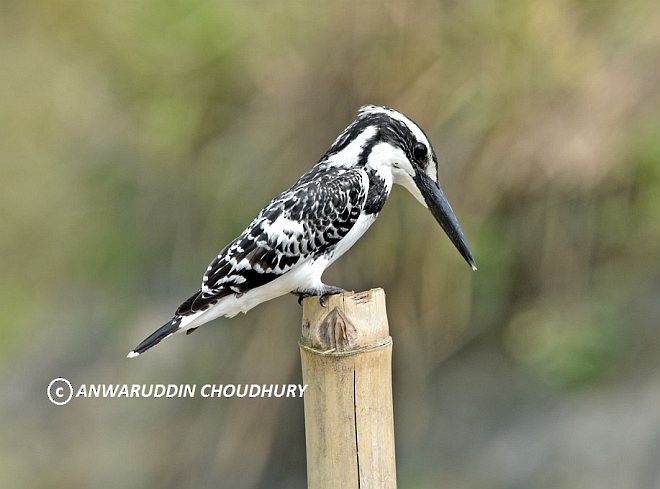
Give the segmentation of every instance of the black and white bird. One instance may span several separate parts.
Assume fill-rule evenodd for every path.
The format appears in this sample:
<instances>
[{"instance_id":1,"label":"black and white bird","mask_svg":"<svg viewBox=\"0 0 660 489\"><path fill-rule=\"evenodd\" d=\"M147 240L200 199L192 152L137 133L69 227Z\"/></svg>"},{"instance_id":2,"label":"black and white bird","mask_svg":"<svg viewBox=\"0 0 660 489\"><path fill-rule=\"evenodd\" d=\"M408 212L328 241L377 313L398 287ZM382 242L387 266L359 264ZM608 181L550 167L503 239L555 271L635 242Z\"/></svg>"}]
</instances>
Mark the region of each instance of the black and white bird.
<instances>
[{"instance_id":1,"label":"black and white bird","mask_svg":"<svg viewBox=\"0 0 660 489\"><path fill-rule=\"evenodd\" d=\"M476 266L458 221L438 182L438 165L436 155L427 137L417 124L400 112L386 107L370 105L361 108L355 120L341 133L318 163L266 206L237 238L224 247L212 261L204 274L200 289L178 307L173 317L128 354L129 358L136 357L169 336L182 332L190 333L201 325L221 316L232 317L241 312L245 312L266 301L291 292L300 297L319 296L322 301L329 295L343 292L341 288L324 284L321 279L325 269L356 243L376 219L388 198L394 183L402 185L424 206L428 208L466 261L476 271Z\"/></svg>"}]
</instances>

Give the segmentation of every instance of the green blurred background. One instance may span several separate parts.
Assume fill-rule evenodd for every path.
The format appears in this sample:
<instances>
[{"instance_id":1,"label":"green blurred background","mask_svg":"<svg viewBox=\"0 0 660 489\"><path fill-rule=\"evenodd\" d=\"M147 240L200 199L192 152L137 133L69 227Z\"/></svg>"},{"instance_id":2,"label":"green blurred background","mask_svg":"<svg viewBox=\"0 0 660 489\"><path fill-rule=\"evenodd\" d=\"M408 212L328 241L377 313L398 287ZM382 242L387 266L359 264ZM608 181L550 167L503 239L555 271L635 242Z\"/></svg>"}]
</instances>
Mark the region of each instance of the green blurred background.
<instances>
[{"instance_id":1,"label":"green blurred background","mask_svg":"<svg viewBox=\"0 0 660 489\"><path fill-rule=\"evenodd\" d=\"M197 286L208 262L269 200L317 161L363 103L387 104L406 113L424 127L439 154L441 178L475 253L480 271L472 274L432 218L403 189L395 189L376 226L325 275L328 282L357 290L380 286L386 290L394 351L394 385L399 488L660 488L660 4L655 0L565 0L366 2L67 1L30 2L4 0L0 8L0 216L0 333L0 486L4 488L136 487L305 488L305 461L302 401L289 399L230 400L188 399L74 400L63 408L48 403L44 387L56 375L80 383L281 383L301 381L297 342L301 312L294 296L276 299L232 320L220 320L191 336L171 339L137 360L125 360L125 353L166 319Z\"/></svg>"}]
</instances>

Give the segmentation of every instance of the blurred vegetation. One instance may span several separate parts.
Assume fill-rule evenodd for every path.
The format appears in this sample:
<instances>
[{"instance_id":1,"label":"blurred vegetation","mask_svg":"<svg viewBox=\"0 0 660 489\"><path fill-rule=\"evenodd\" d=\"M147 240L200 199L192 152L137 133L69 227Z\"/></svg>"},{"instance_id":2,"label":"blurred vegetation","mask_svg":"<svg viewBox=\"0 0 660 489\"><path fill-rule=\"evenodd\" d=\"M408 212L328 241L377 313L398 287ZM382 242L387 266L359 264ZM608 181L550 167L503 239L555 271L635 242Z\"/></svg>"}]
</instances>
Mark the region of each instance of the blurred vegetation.
<instances>
[{"instance_id":1,"label":"blurred vegetation","mask_svg":"<svg viewBox=\"0 0 660 489\"><path fill-rule=\"evenodd\" d=\"M0 151L3 229L0 238L0 370L3 435L0 442L1 487L184 487L305 488L302 402L290 400L85 400L60 408L48 404L44 385L59 374L77 383L187 383L294 382L300 379L297 343L300 311L293 297L274 300L237 319L220 321L194 335L168 341L137 361L123 361L126 351L165 320L182 299L198 287L200 271L267 201L314 163L365 102L395 106L419 122L433 140L441 162L440 176L476 255L480 271L471 274L430 216L402 190L396 190L378 222L359 244L327 273L327 282L353 289L385 287L395 351L395 398L399 484L401 488L659 487L660 483L660 333L660 4L654 0L366 2L75 1L25 2L5 0L0 8Z\"/></svg>"}]
</instances>

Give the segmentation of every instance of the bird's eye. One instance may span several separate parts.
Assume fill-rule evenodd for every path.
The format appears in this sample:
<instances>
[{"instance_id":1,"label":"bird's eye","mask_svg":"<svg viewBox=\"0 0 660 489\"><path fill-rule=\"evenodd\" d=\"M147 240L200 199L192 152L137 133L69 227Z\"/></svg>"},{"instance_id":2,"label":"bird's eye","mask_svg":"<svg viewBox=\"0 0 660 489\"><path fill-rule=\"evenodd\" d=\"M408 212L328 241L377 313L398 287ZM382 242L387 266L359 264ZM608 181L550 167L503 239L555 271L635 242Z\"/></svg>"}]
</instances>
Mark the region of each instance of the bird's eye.
<instances>
[{"instance_id":1,"label":"bird's eye","mask_svg":"<svg viewBox=\"0 0 660 489\"><path fill-rule=\"evenodd\" d=\"M414 146L413 150L413 154L416 159L421 159L426 157L427 155L427 150L428 152L426 145L420 142L417 142Z\"/></svg>"}]
</instances>

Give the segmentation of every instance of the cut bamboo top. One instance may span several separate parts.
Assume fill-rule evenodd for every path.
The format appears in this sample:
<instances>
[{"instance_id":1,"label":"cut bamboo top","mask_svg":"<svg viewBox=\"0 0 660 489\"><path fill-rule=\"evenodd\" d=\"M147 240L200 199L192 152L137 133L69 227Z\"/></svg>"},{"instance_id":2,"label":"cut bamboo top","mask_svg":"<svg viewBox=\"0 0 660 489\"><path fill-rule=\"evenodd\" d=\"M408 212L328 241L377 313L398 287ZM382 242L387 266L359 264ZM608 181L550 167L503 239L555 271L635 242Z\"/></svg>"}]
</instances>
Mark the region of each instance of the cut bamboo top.
<instances>
[{"instance_id":1,"label":"cut bamboo top","mask_svg":"<svg viewBox=\"0 0 660 489\"><path fill-rule=\"evenodd\" d=\"M318 297L308 297L303 302L302 336L299 344L304 348L330 355L347 355L370 349L378 348L391 343L386 313L385 296L383 289L378 288L363 292L346 292L327 297L325 305L321 305ZM354 326L359 324L359 329Z\"/></svg>"}]
</instances>

